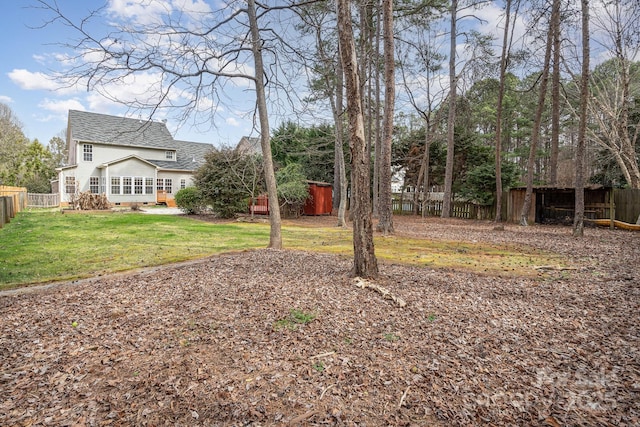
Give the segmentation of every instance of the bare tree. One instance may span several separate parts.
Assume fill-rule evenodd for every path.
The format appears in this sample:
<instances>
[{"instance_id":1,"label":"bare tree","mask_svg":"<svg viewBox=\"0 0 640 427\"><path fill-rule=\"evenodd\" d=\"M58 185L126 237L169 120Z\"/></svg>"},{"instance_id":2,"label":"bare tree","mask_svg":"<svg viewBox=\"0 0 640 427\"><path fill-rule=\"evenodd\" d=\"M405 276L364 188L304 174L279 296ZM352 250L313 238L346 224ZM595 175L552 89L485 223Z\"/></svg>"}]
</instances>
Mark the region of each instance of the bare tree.
<instances>
[{"instance_id":1,"label":"bare tree","mask_svg":"<svg viewBox=\"0 0 640 427\"><path fill-rule=\"evenodd\" d=\"M76 54L66 62L75 64L58 76L70 86L82 85L88 89L97 91L111 100L129 105L133 109L149 112L149 119L161 109L180 111L183 120L196 112L213 126L213 117L220 104L226 101L225 88L241 81L249 82L255 90L257 111L264 162L266 187L270 200L278 200L270 148L265 74L270 70L264 64L265 53L276 62L276 49L286 43L272 26L259 26L269 13L283 9L286 5L270 7L256 4L254 0L245 2L235 1L218 10L205 13L190 9L176 15L169 9L164 10L161 16L145 16L143 20L132 19L119 23L112 19L93 26L93 21L101 17L106 8L95 10L84 18L76 22L63 13L54 0L37 0L38 6L52 16L43 26L59 24L74 30L79 39L74 45L65 45ZM122 99L108 89L109 84L130 84L138 76L143 76L154 73L159 83L133 99ZM269 247L282 248L280 212L277 203L271 203L270 216L271 229ZM274 85L277 79L270 79L269 84Z\"/></svg>"},{"instance_id":2,"label":"bare tree","mask_svg":"<svg viewBox=\"0 0 640 427\"><path fill-rule=\"evenodd\" d=\"M349 118L349 140L351 153L352 171L352 198L351 209L353 216L354 275L366 278L374 278L378 276L378 267L373 244L373 228L372 224L369 167L369 157L365 140L364 116L362 109L362 101L357 58L351 21L350 0L336 0L336 5L341 59L344 72L347 100L347 111Z\"/></svg>"},{"instance_id":3,"label":"bare tree","mask_svg":"<svg viewBox=\"0 0 640 427\"><path fill-rule=\"evenodd\" d=\"M589 22L589 0L581 0L582 34L582 71L580 87L580 120L578 132L578 140L576 152L575 207L573 230L573 237L582 237L584 226L584 162L586 141L587 113L587 107L589 100L589 61L590 49Z\"/></svg>"},{"instance_id":4,"label":"bare tree","mask_svg":"<svg viewBox=\"0 0 640 427\"><path fill-rule=\"evenodd\" d=\"M451 22L450 33L449 74L449 107L447 123L447 152L445 170L444 193L441 218L449 218L451 215L452 191L454 158L455 134L455 130L457 87L456 64L457 28L457 20L458 0L452 0L450 8Z\"/></svg>"},{"instance_id":5,"label":"bare tree","mask_svg":"<svg viewBox=\"0 0 640 427\"><path fill-rule=\"evenodd\" d=\"M551 95L552 103L552 108L551 119L552 123L551 142L549 165L549 182L552 186L557 184L557 173L559 149L560 121L560 100L561 96L560 91L560 65L561 54L560 50L561 46L560 9L560 0L553 0L551 21L552 19L553 45L553 58L552 91Z\"/></svg>"},{"instance_id":6,"label":"bare tree","mask_svg":"<svg viewBox=\"0 0 640 427\"><path fill-rule=\"evenodd\" d=\"M251 35L251 48L254 58L256 99L259 116L261 143L265 181L268 197L272 201L269 208L270 222L270 237L269 248L282 249L281 220L278 199L278 194L271 150L270 137L269 117L266 102L266 96L264 78L265 72L262 53L263 41L260 36L260 31L258 25L255 0L247 0L247 12L249 19L249 24Z\"/></svg>"},{"instance_id":7,"label":"bare tree","mask_svg":"<svg viewBox=\"0 0 640 427\"><path fill-rule=\"evenodd\" d=\"M337 226L342 227L346 226L346 212L348 183L346 176L346 170L344 154L344 129L343 125L344 119L343 94L344 90L343 73L340 59L339 48L333 53L328 52L333 45L327 41L331 39L326 34L329 9L315 7L301 9L299 15L304 24L303 31L313 30L316 47L316 53L319 66L313 67L323 83L322 96L328 98L332 113L335 129L334 168L334 204L338 206L337 219Z\"/></svg>"},{"instance_id":8,"label":"bare tree","mask_svg":"<svg viewBox=\"0 0 640 427\"><path fill-rule=\"evenodd\" d=\"M542 121L542 116L544 109L549 76L550 61L553 38L553 21L551 20L546 42L544 61L540 82L538 97L530 142L530 150L527 165L526 186L526 191L520 218L520 225L524 226L528 226L528 215L531 207L533 188L533 175L537 149L540 137L540 129Z\"/></svg>"},{"instance_id":9,"label":"bare tree","mask_svg":"<svg viewBox=\"0 0 640 427\"><path fill-rule=\"evenodd\" d=\"M593 74L591 81L592 98L588 108L589 116L596 126L588 126L586 131L590 139L605 149L614 157L630 188L640 189L640 161L636 153L640 132L640 123L630 123L633 101L638 98L638 74L634 75L631 71L631 61L640 54L640 5L637 1L627 0L616 0L602 4L599 14L593 16L594 30L608 45L612 52L612 59L607 63L606 73ZM635 84L635 93L631 90Z\"/></svg>"},{"instance_id":10,"label":"bare tree","mask_svg":"<svg viewBox=\"0 0 640 427\"><path fill-rule=\"evenodd\" d=\"M436 108L436 106L448 105L446 90L439 90L437 83L445 56L439 53L441 47L437 43L439 37L433 29L424 25L414 25L410 32L411 38L405 38L399 36L398 46L400 51L399 70L404 90L411 105L424 122L425 133L424 138L424 148L420 157L420 165L413 195L413 214L417 215L422 194L423 215L429 189L430 175L429 171L430 159L430 148L442 115L446 112L446 108ZM417 12L404 10L400 13L406 13L405 18L412 19L416 14L423 15L425 11L420 8Z\"/></svg>"},{"instance_id":11,"label":"bare tree","mask_svg":"<svg viewBox=\"0 0 640 427\"><path fill-rule=\"evenodd\" d=\"M335 145L335 171L339 184L339 196L338 219L337 226L342 227L346 226L346 213L348 185L346 175L346 168L343 148L344 146L344 137L343 116L344 110L343 106L344 78L344 74L342 68L341 61L338 60L336 70L336 88L334 113L335 131L336 136Z\"/></svg>"},{"instance_id":12,"label":"bare tree","mask_svg":"<svg viewBox=\"0 0 640 427\"><path fill-rule=\"evenodd\" d=\"M505 89L505 78L508 60L509 44L509 29L511 17L511 0L506 0L505 11L505 24L503 36L503 42L500 65L499 89L498 94L496 114L496 137L495 148L496 180L496 211L495 222L498 223L502 221L502 176L501 172L502 166L502 121L503 101Z\"/></svg>"},{"instance_id":13,"label":"bare tree","mask_svg":"<svg viewBox=\"0 0 640 427\"><path fill-rule=\"evenodd\" d=\"M377 229L385 234L393 233L394 229L393 224L392 198L391 185L391 157L393 130L394 109L395 95L395 64L393 26L393 0L383 0L382 4L383 14L384 65L385 100L383 122L383 139L381 142L379 167L380 179L379 220Z\"/></svg>"}]
</instances>

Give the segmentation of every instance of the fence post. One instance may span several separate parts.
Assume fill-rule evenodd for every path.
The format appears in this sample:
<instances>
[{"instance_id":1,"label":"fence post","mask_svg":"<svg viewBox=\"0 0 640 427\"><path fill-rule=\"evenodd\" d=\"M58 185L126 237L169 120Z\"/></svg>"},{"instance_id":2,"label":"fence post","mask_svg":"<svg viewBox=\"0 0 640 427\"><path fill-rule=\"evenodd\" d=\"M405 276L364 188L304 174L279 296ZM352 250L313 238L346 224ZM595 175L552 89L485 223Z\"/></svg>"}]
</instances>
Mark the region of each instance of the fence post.
<instances>
[{"instance_id":1,"label":"fence post","mask_svg":"<svg viewBox=\"0 0 640 427\"><path fill-rule=\"evenodd\" d=\"M14 197L12 196L0 196L0 198L2 201L2 211L3 223L5 224L9 223L11 219L15 216Z\"/></svg>"},{"instance_id":2,"label":"fence post","mask_svg":"<svg viewBox=\"0 0 640 427\"><path fill-rule=\"evenodd\" d=\"M610 229L614 230L615 226L614 222L615 218L615 204L614 200L615 200L614 194L615 190L612 188L610 192L610 199L609 204L610 202Z\"/></svg>"},{"instance_id":3,"label":"fence post","mask_svg":"<svg viewBox=\"0 0 640 427\"><path fill-rule=\"evenodd\" d=\"M8 222L8 220L5 216L6 209L5 208L6 203L6 199L4 196L0 196L0 228L2 228L4 224Z\"/></svg>"}]
</instances>

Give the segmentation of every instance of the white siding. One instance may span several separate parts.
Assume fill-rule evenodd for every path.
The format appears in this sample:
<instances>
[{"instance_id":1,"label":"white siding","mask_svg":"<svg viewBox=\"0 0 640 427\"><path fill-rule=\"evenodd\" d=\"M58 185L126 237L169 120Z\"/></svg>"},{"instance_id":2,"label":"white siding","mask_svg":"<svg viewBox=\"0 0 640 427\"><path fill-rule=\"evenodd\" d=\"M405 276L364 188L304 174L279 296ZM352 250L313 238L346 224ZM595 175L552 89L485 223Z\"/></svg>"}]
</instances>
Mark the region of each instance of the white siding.
<instances>
[{"instance_id":1,"label":"white siding","mask_svg":"<svg viewBox=\"0 0 640 427\"><path fill-rule=\"evenodd\" d=\"M127 157L133 155L137 156L143 159L151 160L172 161L165 158L167 149L142 148L138 147L114 146L99 144L93 144L93 151L94 163L104 163ZM173 160L175 162L175 155Z\"/></svg>"}]
</instances>

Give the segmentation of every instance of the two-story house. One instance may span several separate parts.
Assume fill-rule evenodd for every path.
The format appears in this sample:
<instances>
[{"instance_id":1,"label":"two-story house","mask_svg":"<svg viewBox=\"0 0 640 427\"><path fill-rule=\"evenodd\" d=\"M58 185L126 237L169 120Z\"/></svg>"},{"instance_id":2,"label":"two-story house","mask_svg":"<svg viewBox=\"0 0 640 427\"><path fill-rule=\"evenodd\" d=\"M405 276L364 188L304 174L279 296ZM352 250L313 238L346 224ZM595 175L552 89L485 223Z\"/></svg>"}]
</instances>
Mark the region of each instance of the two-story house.
<instances>
[{"instance_id":1,"label":"two-story house","mask_svg":"<svg viewBox=\"0 0 640 427\"><path fill-rule=\"evenodd\" d=\"M66 139L68 151L68 165L58 169L58 190L61 196L61 205L69 204L71 195L87 191L98 194L104 193L113 205L152 204L165 202L171 204L174 194L179 190L191 185L194 171L203 164L205 154L215 147L210 144L175 140L168 130L164 122L148 121L80 111L70 109L69 113Z\"/></svg>"}]
</instances>

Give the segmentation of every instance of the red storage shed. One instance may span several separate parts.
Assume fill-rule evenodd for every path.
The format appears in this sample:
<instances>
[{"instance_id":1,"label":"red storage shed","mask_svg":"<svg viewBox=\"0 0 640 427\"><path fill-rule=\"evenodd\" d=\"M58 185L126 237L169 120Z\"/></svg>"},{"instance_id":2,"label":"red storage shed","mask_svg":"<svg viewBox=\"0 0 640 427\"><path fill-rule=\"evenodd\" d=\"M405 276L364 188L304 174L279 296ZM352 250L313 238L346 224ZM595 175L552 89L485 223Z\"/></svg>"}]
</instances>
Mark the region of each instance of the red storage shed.
<instances>
[{"instance_id":1,"label":"red storage shed","mask_svg":"<svg viewBox=\"0 0 640 427\"><path fill-rule=\"evenodd\" d=\"M330 215L332 211L332 185L328 183L322 182L309 181L309 197L305 203L303 210L305 215Z\"/></svg>"}]
</instances>

